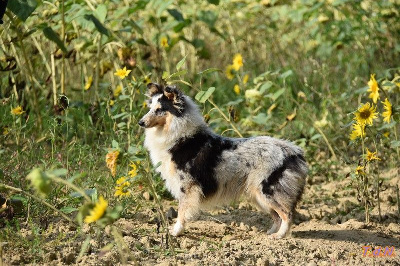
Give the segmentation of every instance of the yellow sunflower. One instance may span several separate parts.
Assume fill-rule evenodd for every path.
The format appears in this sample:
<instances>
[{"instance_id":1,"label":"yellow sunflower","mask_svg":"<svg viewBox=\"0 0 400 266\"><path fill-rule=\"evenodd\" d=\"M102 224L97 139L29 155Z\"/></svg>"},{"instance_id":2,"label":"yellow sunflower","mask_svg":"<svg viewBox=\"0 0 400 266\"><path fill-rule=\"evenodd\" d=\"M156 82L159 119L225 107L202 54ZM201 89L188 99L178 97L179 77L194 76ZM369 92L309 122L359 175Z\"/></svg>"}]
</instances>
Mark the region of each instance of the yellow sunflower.
<instances>
[{"instance_id":1,"label":"yellow sunflower","mask_svg":"<svg viewBox=\"0 0 400 266\"><path fill-rule=\"evenodd\" d=\"M225 72L226 76L229 80L231 80L235 77L234 66L232 65L228 65L226 68Z\"/></svg>"},{"instance_id":2,"label":"yellow sunflower","mask_svg":"<svg viewBox=\"0 0 400 266\"><path fill-rule=\"evenodd\" d=\"M168 38L164 36L165 37L161 37L160 41L160 45L165 48L169 47L168 40Z\"/></svg>"},{"instance_id":3,"label":"yellow sunflower","mask_svg":"<svg viewBox=\"0 0 400 266\"><path fill-rule=\"evenodd\" d=\"M239 95L240 93L240 88L238 84L235 85L233 91L234 89L235 94Z\"/></svg>"},{"instance_id":4,"label":"yellow sunflower","mask_svg":"<svg viewBox=\"0 0 400 266\"><path fill-rule=\"evenodd\" d=\"M356 122L352 125L353 129L353 130L350 135L350 140L354 140L358 138L359 137L364 138L366 134L365 133L365 124L360 124Z\"/></svg>"},{"instance_id":5,"label":"yellow sunflower","mask_svg":"<svg viewBox=\"0 0 400 266\"><path fill-rule=\"evenodd\" d=\"M116 151L109 151L111 152L107 153L106 158L107 167L109 168L113 177L115 177L116 173L117 160L120 152L118 150Z\"/></svg>"},{"instance_id":6,"label":"yellow sunflower","mask_svg":"<svg viewBox=\"0 0 400 266\"><path fill-rule=\"evenodd\" d=\"M249 75L247 73L243 78L243 84L246 84L247 83L249 79Z\"/></svg>"},{"instance_id":7,"label":"yellow sunflower","mask_svg":"<svg viewBox=\"0 0 400 266\"><path fill-rule=\"evenodd\" d=\"M92 75L91 77L90 75L87 79L86 83L84 87L85 90L89 90L92 85L93 79Z\"/></svg>"},{"instance_id":8,"label":"yellow sunflower","mask_svg":"<svg viewBox=\"0 0 400 266\"><path fill-rule=\"evenodd\" d=\"M234 56L233 63L233 67L237 72L243 65L243 59L241 55L242 54L237 54Z\"/></svg>"},{"instance_id":9,"label":"yellow sunflower","mask_svg":"<svg viewBox=\"0 0 400 266\"><path fill-rule=\"evenodd\" d=\"M375 74L371 74L370 80L369 80L368 84L369 88L368 91L372 93L369 94L369 98L371 98L376 105L377 100L379 97L379 89L378 84L375 78Z\"/></svg>"},{"instance_id":10,"label":"yellow sunflower","mask_svg":"<svg viewBox=\"0 0 400 266\"><path fill-rule=\"evenodd\" d=\"M128 165L132 168L131 169L128 173L128 175L132 178L136 176L137 174L137 165L136 167L135 163L132 162Z\"/></svg>"},{"instance_id":11,"label":"yellow sunflower","mask_svg":"<svg viewBox=\"0 0 400 266\"><path fill-rule=\"evenodd\" d=\"M355 171L355 172L357 175L361 175L365 174L364 167L359 165L359 167L358 165Z\"/></svg>"},{"instance_id":12,"label":"yellow sunflower","mask_svg":"<svg viewBox=\"0 0 400 266\"><path fill-rule=\"evenodd\" d=\"M121 79L123 79L128 76L131 71L132 70L127 70L125 66L123 69L119 69L113 74L117 76Z\"/></svg>"},{"instance_id":13,"label":"yellow sunflower","mask_svg":"<svg viewBox=\"0 0 400 266\"><path fill-rule=\"evenodd\" d=\"M382 113L383 118L384 117L383 121L387 123L391 123L390 122L392 115L392 106L388 99L386 98L384 102L382 102L384 105L385 112Z\"/></svg>"},{"instance_id":14,"label":"yellow sunflower","mask_svg":"<svg viewBox=\"0 0 400 266\"><path fill-rule=\"evenodd\" d=\"M367 161L377 160L381 160L381 159L377 157L377 152L371 152L367 147L366 149L366 153L367 151L366 157Z\"/></svg>"},{"instance_id":15,"label":"yellow sunflower","mask_svg":"<svg viewBox=\"0 0 400 266\"><path fill-rule=\"evenodd\" d=\"M147 76L145 76L143 80L146 85L150 83L151 81L149 77Z\"/></svg>"},{"instance_id":16,"label":"yellow sunflower","mask_svg":"<svg viewBox=\"0 0 400 266\"><path fill-rule=\"evenodd\" d=\"M20 115L24 113L25 112L22 108L21 106L17 106L17 107L12 109L11 112L11 114L16 115Z\"/></svg>"},{"instance_id":17,"label":"yellow sunflower","mask_svg":"<svg viewBox=\"0 0 400 266\"><path fill-rule=\"evenodd\" d=\"M376 106L375 106L372 104L371 106L369 102L360 107L355 113L356 121L360 124L366 125L364 124L372 125L373 121L373 119L377 118L378 113L376 111Z\"/></svg>"},{"instance_id":18,"label":"yellow sunflower","mask_svg":"<svg viewBox=\"0 0 400 266\"><path fill-rule=\"evenodd\" d=\"M91 223L96 221L103 217L104 214L108 206L108 202L101 196L100 196L98 201L90 212L88 216L87 215L84 221L87 223Z\"/></svg>"},{"instance_id":19,"label":"yellow sunflower","mask_svg":"<svg viewBox=\"0 0 400 266\"><path fill-rule=\"evenodd\" d=\"M114 196L117 197L129 196L130 194L129 187L131 182L127 181L127 178L123 176L124 177L119 178L116 182L117 186L115 188L115 192Z\"/></svg>"},{"instance_id":20,"label":"yellow sunflower","mask_svg":"<svg viewBox=\"0 0 400 266\"><path fill-rule=\"evenodd\" d=\"M122 86L120 85L119 85L113 90L113 94L115 98L119 96L121 94L122 90Z\"/></svg>"}]
</instances>

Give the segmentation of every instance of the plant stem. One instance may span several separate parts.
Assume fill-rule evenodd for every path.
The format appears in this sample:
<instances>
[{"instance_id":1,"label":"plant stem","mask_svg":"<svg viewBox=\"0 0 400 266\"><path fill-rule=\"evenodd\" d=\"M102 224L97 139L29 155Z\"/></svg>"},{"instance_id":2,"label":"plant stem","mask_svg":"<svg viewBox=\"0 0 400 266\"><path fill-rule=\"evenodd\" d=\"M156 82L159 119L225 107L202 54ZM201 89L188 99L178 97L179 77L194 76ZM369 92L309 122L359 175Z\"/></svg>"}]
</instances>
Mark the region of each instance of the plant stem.
<instances>
[{"instance_id":1,"label":"plant stem","mask_svg":"<svg viewBox=\"0 0 400 266\"><path fill-rule=\"evenodd\" d=\"M208 99L208 100L218 111L228 123L230 123L231 126L233 130L237 133L239 137L243 138L243 136L238 130L234 124L232 122L223 112L212 100Z\"/></svg>"},{"instance_id":2,"label":"plant stem","mask_svg":"<svg viewBox=\"0 0 400 266\"><path fill-rule=\"evenodd\" d=\"M320 133L327 145L329 150L330 150L331 153L334 160L337 161L337 157L332 147L329 142L329 141L326 136L320 128L316 126L313 127Z\"/></svg>"},{"instance_id":3,"label":"plant stem","mask_svg":"<svg viewBox=\"0 0 400 266\"><path fill-rule=\"evenodd\" d=\"M398 209L398 217L400 220L400 200L399 191L399 187L400 186L396 185L396 194Z\"/></svg>"},{"instance_id":4,"label":"plant stem","mask_svg":"<svg viewBox=\"0 0 400 266\"><path fill-rule=\"evenodd\" d=\"M397 128L397 124L395 124L394 129L395 138L396 142L398 141ZM396 148L396 150L398 159L400 158L399 147L398 145Z\"/></svg>"},{"instance_id":5,"label":"plant stem","mask_svg":"<svg viewBox=\"0 0 400 266\"><path fill-rule=\"evenodd\" d=\"M85 191L78 187L72 183L67 181L54 175L49 175L50 178L54 181L58 183L64 184L65 185L71 188L82 195L82 196L89 202L93 201L86 195Z\"/></svg>"},{"instance_id":6,"label":"plant stem","mask_svg":"<svg viewBox=\"0 0 400 266\"><path fill-rule=\"evenodd\" d=\"M62 56L61 77L61 92L64 96L65 94L65 54L66 53L62 52ZM65 43L65 23L64 4L64 0L61 0L61 18L62 22L61 29L61 38L64 45Z\"/></svg>"},{"instance_id":7,"label":"plant stem","mask_svg":"<svg viewBox=\"0 0 400 266\"><path fill-rule=\"evenodd\" d=\"M169 232L169 225L167 220L165 216L165 211L156 190L152 179L148 173L145 174L145 175L150 186L150 189L154 196L154 198L158 206L160 214L162 220L164 225L165 225L167 237L169 242L171 246L171 250L175 260L175 264L176 262L176 257L175 248L173 243L172 238Z\"/></svg>"},{"instance_id":8,"label":"plant stem","mask_svg":"<svg viewBox=\"0 0 400 266\"><path fill-rule=\"evenodd\" d=\"M30 197L39 202L43 204L48 207L54 211L58 213L64 218L71 223L75 225L77 225L77 223L75 222L67 216L62 212L56 208L52 205L40 198L25 191L24 191L21 189L10 186L0 183L0 187L3 187L7 189L13 190L19 193L22 193L29 197Z\"/></svg>"}]
</instances>

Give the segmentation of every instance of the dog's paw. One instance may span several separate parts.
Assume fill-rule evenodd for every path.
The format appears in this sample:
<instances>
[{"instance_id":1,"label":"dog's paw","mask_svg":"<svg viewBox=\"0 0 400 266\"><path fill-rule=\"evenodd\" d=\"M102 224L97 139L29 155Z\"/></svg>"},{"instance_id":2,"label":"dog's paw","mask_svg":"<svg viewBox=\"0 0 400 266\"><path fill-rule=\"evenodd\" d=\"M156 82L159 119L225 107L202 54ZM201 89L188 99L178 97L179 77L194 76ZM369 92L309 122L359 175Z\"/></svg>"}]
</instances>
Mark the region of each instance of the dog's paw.
<instances>
[{"instance_id":1,"label":"dog's paw","mask_svg":"<svg viewBox=\"0 0 400 266\"><path fill-rule=\"evenodd\" d=\"M271 235L277 232L278 232L279 226L275 224L273 224L273 226L267 231L267 235Z\"/></svg>"},{"instance_id":2,"label":"dog's paw","mask_svg":"<svg viewBox=\"0 0 400 266\"><path fill-rule=\"evenodd\" d=\"M276 233L271 233L273 234L269 234L268 237L270 239L271 239L275 240L280 239L284 237L284 235Z\"/></svg>"},{"instance_id":3,"label":"dog's paw","mask_svg":"<svg viewBox=\"0 0 400 266\"><path fill-rule=\"evenodd\" d=\"M177 236L181 235L184 231L184 229L183 225L179 222L178 222L173 226L174 227L170 229L170 234L173 236Z\"/></svg>"}]
</instances>

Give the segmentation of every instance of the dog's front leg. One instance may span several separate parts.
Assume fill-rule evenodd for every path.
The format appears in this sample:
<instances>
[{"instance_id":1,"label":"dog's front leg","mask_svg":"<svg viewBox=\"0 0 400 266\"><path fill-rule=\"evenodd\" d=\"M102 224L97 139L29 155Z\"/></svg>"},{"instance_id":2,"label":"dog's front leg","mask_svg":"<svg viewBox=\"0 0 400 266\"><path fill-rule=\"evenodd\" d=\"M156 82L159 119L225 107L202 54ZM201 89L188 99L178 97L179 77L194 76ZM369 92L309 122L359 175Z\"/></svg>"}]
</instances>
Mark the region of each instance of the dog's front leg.
<instances>
[{"instance_id":1,"label":"dog's front leg","mask_svg":"<svg viewBox=\"0 0 400 266\"><path fill-rule=\"evenodd\" d=\"M171 235L175 236L179 236L184 232L184 228L187 221L191 220L193 218L197 215L199 211L199 207L201 196L201 189L195 185L190 188L181 190L182 192L181 196L179 200L178 215L177 220L173 227L170 231Z\"/></svg>"}]
</instances>

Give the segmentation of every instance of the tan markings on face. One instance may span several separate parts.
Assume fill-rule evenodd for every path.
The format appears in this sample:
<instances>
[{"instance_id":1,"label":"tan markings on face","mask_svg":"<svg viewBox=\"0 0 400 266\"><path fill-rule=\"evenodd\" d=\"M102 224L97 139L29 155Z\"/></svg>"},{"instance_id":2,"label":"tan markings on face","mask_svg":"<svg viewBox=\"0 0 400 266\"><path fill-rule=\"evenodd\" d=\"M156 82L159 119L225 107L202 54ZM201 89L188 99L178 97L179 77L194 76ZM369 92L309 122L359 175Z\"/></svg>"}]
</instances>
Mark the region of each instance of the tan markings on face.
<instances>
[{"instance_id":1,"label":"tan markings on face","mask_svg":"<svg viewBox=\"0 0 400 266\"><path fill-rule=\"evenodd\" d=\"M172 114L168 112L166 115L166 120L164 126L164 131L169 131L173 117L173 115Z\"/></svg>"},{"instance_id":2,"label":"tan markings on face","mask_svg":"<svg viewBox=\"0 0 400 266\"><path fill-rule=\"evenodd\" d=\"M155 115L156 114L146 117L146 123L147 127L154 127L159 126L157 127L162 127L165 125L167 116L166 114L161 116L159 115ZM156 103L154 107L151 108L155 110L156 110L162 107L160 103Z\"/></svg>"}]
</instances>

